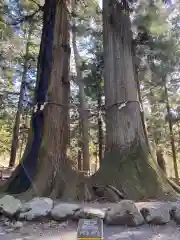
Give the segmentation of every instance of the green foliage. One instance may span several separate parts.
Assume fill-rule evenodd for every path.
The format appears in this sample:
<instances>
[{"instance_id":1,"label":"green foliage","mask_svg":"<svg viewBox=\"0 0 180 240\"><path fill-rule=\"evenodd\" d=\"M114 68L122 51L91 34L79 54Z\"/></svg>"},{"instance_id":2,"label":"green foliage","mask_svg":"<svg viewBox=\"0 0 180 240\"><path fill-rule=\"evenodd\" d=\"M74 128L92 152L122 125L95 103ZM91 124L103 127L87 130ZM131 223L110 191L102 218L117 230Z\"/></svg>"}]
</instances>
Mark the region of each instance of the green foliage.
<instances>
[{"instance_id":1,"label":"green foliage","mask_svg":"<svg viewBox=\"0 0 180 240\"><path fill-rule=\"evenodd\" d=\"M0 25L4 26L0 31L1 36L0 41L1 41L0 48L0 124L0 155L9 153L10 151L14 121L18 105L19 93L20 86L22 79L25 61L27 61L28 66L24 88L24 94L22 103L23 109L22 119L21 123L26 123L28 127L30 122L24 119L29 119L33 99L36 75L37 60L39 49L42 21L41 22L42 13L38 12L33 18L30 18L26 21L22 21L25 16L31 14L39 8L33 1L16 1L10 0L6 6L5 1L0 1ZM21 147L21 140L23 141L28 135L21 131L19 137L20 141L19 150ZM29 51L27 56L26 49L27 41L29 41ZM31 31L31 38L28 40L29 31ZM14 26L8 23L16 23Z\"/></svg>"},{"instance_id":2,"label":"green foliage","mask_svg":"<svg viewBox=\"0 0 180 240\"><path fill-rule=\"evenodd\" d=\"M0 116L0 156L3 153L9 154L11 142L12 136L12 122L15 115L15 113L3 112Z\"/></svg>"},{"instance_id":3,"label":"green foliage","mask_svg":"<svg viewBox=\"0 0 180 240\"><path fill-rule=\"evenodd\" d=\"M179 73L179 41L178 41L180 34L177 24L179 17L174 11L173 18L169 17L168 9L164 9L164 14L157 14L157 17L150 13L145 15L145 24L143 23L144 15L142 16L137 15L137 20L143 24L149 34L149 41L144 45L140 45L137 52L140 60L141 58L140 73L140 77L143 99L147 107L146 118L148 129L148 133L151 140L155 141L158 146L162 146L165 151L168 155L172 156L169 127L165 120L164 116L167 111L166 106L166 102L167 98L164 89L165 84L168 90L170 108L175 109L178 107L179 103L179 92L178 94L180 84L178 75ZM177 155L179 158L179 128L177 122L173 127ZM145 10L148 12L153 8L149 8ZM159 31L158 25L161 25L161 31ZM160 13L160 10L155 9L157 13ZM164 25L159 23L164 22ZM157 4L155 8L159 7Z\"/></svg>"}]
</instances>

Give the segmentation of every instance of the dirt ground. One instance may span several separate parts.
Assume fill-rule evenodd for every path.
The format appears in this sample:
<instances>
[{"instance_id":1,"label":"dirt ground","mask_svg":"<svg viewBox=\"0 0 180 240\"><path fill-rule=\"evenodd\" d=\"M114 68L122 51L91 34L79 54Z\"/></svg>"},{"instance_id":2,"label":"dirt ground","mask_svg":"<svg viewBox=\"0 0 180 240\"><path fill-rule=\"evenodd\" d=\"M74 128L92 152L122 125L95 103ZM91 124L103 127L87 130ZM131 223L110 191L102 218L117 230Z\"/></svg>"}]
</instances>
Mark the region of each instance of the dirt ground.
<instances>
[{"instance_id":1,"label":"dirt ground","mask_svg":"<svg viewBox=\"0 0 180 240\"><path fill-rule=\"evenodd\" d=\"M65 227L61 226L61 224L57 225L58 226L50 227L47 223L41 224L32 224L28 223L20 230L15 230L17 231L7 233L4 227L0 226L0 239L3 240L61 240L77 240L77 225L74 223L70 223ZM180 227L176 226L175 223L171 223L163 226L150 226L146 225L139 227L134 228L116 227L108 227L104 226L104 239L107 240L180 240Z\"/></svg>"},{"instance_id":2,"label":"dirt ground","mask_svg":"<svg viewBox=\"0 0 180 240\"><path fill-rule=\"evenodd\" d=\"M4 226L3 220L0 224L0 240L60 240L77 240L77 223L71 221L63 223L58 223L54 221L47 222L41 223L33 223L27 222L23 223L23 228L15 230L8 227L9 226ZM118 226L116 227L104 226L104 240L180 240L180 226L176 226L175 222L169 222L171 223L162 226L142 225L144 226L130 228ZM157 206L158 204L162 207L168 207L169 203L159 203L140 203L139 202L138 206L151 205L155 204ZM101 208L108 207L112 204L90 204L91 207L96 207Z\"/></svg>"}]
</instances>

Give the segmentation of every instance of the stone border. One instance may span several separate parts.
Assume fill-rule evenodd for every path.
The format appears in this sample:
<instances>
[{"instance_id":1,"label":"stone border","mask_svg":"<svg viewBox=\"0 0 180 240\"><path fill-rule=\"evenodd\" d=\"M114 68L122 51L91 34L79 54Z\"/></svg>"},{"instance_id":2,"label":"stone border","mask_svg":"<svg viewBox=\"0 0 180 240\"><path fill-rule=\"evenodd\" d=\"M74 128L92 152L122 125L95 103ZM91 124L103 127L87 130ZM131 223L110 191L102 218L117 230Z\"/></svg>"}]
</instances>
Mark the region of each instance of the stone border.
<instances>
[{"instance_id":1,"label":"stone border","mask_svg":"<svg viewBox=\"0 0 180 240\"><path fill-rule=\"evenodd\" d=\"M107 204L105 208L102 208L103 204L99 204L100 208L97 207L98 203L95 207L89 206L92 204L80 204L56 202L49 198L43 198L37 197L28 202L24 203L10 195L6 195L0 199L0 213L3 219L4 217L9 219L10 222L17 222L16 227L21 227L21 221L35 221L54 220L61 223L68 220L77 221L82 218L99 218L103 219L104 223L108 225L135 226L146 224L151 224L160 225L169 223L172 220L179 224L180 224L180 202L154 202L136 203L130 200L123 200L118 203L112 204Z\"/></svg>"}]
</instances>

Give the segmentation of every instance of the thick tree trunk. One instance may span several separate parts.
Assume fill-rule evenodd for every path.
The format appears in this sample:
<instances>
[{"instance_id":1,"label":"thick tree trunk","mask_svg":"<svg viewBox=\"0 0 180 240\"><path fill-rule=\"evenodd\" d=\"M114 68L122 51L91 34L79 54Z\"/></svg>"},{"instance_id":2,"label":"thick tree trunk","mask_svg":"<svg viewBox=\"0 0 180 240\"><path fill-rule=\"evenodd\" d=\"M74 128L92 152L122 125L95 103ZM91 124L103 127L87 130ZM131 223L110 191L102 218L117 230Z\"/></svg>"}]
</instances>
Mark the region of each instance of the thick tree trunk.
<instances>
[{"instance_id":1,"label":"thick tree trunk","mask_svg":"<svg viewBox=\"0 0 180 240\"><path fill-rule=\"evenodd\" d=\"M48 82L50 75L51 71L52 55L53 29L55 17L56 2L51 2L47 0L44 7L43 25L41 41L39 57L38 56L37 77L35 93L35 104L37 104L34 108L32 115L31 123L31 127L29 131L27 144L25 150L23 157L21 162L15 170L7 183L4 187L3 191L4 190L11 194L16 193L21 193L27 190L31 186L33 177L34 177L37 165L39 152L42 141L42 136L44 124L44 115L42 111L35 111L38 105L38 110L41 105L46 101Z\"/></svg>"},{"instance_id":2,"label":"thick tree trunk","mask_svg":"<svg viewBox=\"0 0 180 240\"><path fill-rule=\"evenodd\" d=\"M90 166L89 147L89 126L88 113L86 104L85 99L84 85L82 76L82 72L81 68L82 68L81 58L78 51L77 46L76 32L74 30L73 34L72 39L74 54L76 69L77 79L76 83L78 84L79 88L79 96L80 106L79 110L81 125L81 129L82 141L81 146L82 144L83 162L83 169L84 171L88 171L90 170Z\"/></svg>"},{"instance_id":3,"label":"thick tree trunk","mask_svg":"<svg viewBox=\"0 0 180 240\"><path fill-rule=\"evenodd\" d=\"M69 91L70 87L69 80L69 60L70 56L69 35L69 19L70 13L68 1L51 1L45 0L43 31L38 64L38 70L36 92L36 102L37 104L32 119L33 135L31 130L25 153L23 159L22 164L20 164L10 180L6 190L11 193L20 193L27 190L31 186L30 190L24 194L41 196L50 195L53 197L61 196L66 188L66 184L70 184L67 186L68 191L74 181L74 176L76 177L66 162L66 149L68 142L68 133L67 135L69 116L68 110L69 104ZM71 193L64 192L66 199L70 197ZM24 178L29 180L30 181L24 184Z\"/></svg>"},{"instance_id":4,"label":"thick tree trunk","mask_svg":"<svg viewBox=\"0 0 180 240\"><path fill-rule=\"evenodd\" d=\"M70 56L69 33L69 16L70 12L68 1L55 1L55 7L54 11L55 17L53 26L52 57L52 61L51 72L48 80L47 101L43 111L44 117L44 127L41 147L38 156L38 166L35 177L33 180L33 184L38 192L38 195L51 195L54 197L61 195L64 187L63 170L66 165L66 152L68 141L69 111L69 92L70 88L69 77L69 60Z\"/></svg>"},{"instance_id":5,"label":"thick tree trunk","mask_svg":"<svg viewBox=\"0 0 180 240\"><path fill-rule=\"evenodd\" d=\"M125 149L135 141L139 142L141 144L145 143L140 114L140 106L138 96L136 83L134 79L134 74L133 67L131 45L132 47L132 37L131 28L128 11L125 5L121 10L121 4L114 1L111 7L110 3L104 1L104 13L103 17L104 23L104 65L105 63L104 72L105 89L106 109L106 126L107 130L106 139L106 143L107 151L110 151L116 147ZM110 14L113 22L110 22Z\"/></svg>"},{"instance_id":6,"label":"thick tree trunk","mask_svg":"<svg viewBox=\"0 0 180 240\"><path fill-rule=\"evenodd\" d=\"M104 56L104 74L105 86L106 108L106 125L107 129L106 140L106 150L105 157L98 172L93 177L90 182L92 184L113 185L123 193L124 197L137 200L145 198L164 198L176 196L169 184L165 176L154 161L149 153L143 129L136 83L134 77L132 57L132 40L131 25L128 10L128 5L126 1L117 1L103 0Z\"/></svg>"},{"instance_id":7,"label":"thick tree trunk","mask_svg":"<svg viewBox=\"0 0 180 240\"><path fill-rule=\"evenodd\" d=\"M28 68L28 62L30 42L32 31L32 27L33 26L29 25L29 30L27 39L25 55L24 66L22 77L22 82L21 82L19 98L18 104L18 108L16 113L15 122L13 130L13 135L12 139L11 152L9 164L9 167L14 167L16 159L16 155L18 147L19 137L19 132L21 116L23 108L22 101L23 101L24 93L24 88L26 83L26 79Z\"/></svg>"}]
</instances>

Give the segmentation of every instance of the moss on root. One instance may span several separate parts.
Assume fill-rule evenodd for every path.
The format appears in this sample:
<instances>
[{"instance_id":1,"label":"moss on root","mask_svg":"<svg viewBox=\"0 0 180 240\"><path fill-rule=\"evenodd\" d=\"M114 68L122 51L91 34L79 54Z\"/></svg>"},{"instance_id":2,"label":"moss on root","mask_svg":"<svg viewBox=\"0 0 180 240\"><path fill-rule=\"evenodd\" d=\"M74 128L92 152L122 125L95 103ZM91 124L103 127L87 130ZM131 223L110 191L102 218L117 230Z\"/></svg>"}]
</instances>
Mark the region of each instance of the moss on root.
<instances>
[{"instance_id":1,"label":"moss on root","mask_svg":"<svg viewBox=\"0 0 180 240\"><path fill-rule=\"evenodd\" d=\"M135 146L127 152L120 153L119 149L114 150L110 153L105 154L105 157L99 170L89 181L89 188L94 185L111 185L115 186L118 190L124 194L124 198L129 199L136 200L151 199L172 200L176 198L177 194L175 190L171 187L165 175L158 166L153 158L149 152L144 148L140 146Z\"/></svg>"},{"instance_id":2,"label":"moss on root","mask_svg":"<svg viewBox=\"0 0 180 240\"><path fill-rule=\"evenodd\" d=\"M60 169L58 169L56 177L51 181L51 185L48 192L50 197L54 199L60 198L64 201L91 201L98 200L98 198L104 197L102 192L106 191L108 187L106 186L112 186L106 197L108 196L115 201L117 201L117 192L113 191L113 186L120 192L119 196L121 199L121 193L125 199L130 199L138 201L143 200L159 199L160 200L173 200L177 198L177 193L179 189L175 184L170 184L170 183L166 176L159 167L149 152L144 148L140 146L136 146L126 152L121 151L117 149L105 154L105 157L98 172L88 179L79 175L77 172L73 171L68 164L62 164ZM28 200L37 195L38 191L34 192L33 185L37 183L35 181L29 190L18 196L22 199ZM100 197L94 190L95 186L100 186L101 192ZM41 196L48 196L45 194L41 194ZM39 175L39 181L41 178Z\"/></svg>"},{"instance_id":3,"label":"moss on root","mask_svg":"<svg viewBox=\"0 0 180 240\"><path fill-rule=\"evenodd\" d=\"M23 200L30 200L34 197L49 197L53 199L60 199L63 201L87 201L91 199L91 194L90 196L89 191L86 184L86 179L73 170L72 170L70 166L65 164L61 166L61 169L59 169L55 177L51 182L51 186L46 184L46 181L43 181L43 188L40 190L45 189L44 184L48 185L47 186L47 191L38 191L37 187L36 190L34 186L39 186L39 185L34 178L34 180L32 184L30 189L29 189L25 192L21 194L15 196Z\"/></svg>"}]
</instances>

